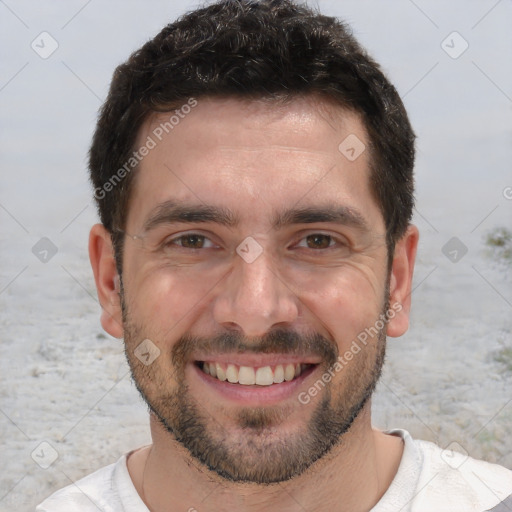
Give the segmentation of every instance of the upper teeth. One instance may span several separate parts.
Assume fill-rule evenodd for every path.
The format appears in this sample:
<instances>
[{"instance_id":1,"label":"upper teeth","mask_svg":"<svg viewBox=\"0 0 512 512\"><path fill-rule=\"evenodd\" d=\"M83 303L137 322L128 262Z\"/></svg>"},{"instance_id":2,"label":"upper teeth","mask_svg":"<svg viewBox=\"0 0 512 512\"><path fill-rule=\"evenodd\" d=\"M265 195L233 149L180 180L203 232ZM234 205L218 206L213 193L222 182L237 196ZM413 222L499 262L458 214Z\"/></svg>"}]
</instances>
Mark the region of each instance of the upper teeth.
<instances>
[{"instance_id":1,"label":"upper teeth","mask_svg":"<svg viewBox=\"0 0 512 512\"><path fill-rule=\"evenodd\" d=\"M237 366L233 364L223 365L213 362L204 362L202 368L204 372L222 381L227 381L244 385L259 385L266 386L285 381L290 381L299 376L306 365L301 365L300 363L279 364L274 367L268 366L261 367Z\"/></svg>"}]
</instances>

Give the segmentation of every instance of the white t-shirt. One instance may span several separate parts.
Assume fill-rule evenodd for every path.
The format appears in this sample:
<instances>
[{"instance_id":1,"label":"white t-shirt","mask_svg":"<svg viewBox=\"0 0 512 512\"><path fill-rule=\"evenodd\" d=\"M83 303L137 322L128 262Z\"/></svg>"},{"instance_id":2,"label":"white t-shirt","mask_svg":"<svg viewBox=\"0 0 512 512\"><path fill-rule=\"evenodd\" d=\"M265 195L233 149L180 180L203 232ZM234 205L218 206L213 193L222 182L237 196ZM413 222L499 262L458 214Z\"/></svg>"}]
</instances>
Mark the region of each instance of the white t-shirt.
<instances>
[{"instance_id":1,"label":"white t-shirt","mask_svg":"<svg viewBox=\"0 0 512 512\"><path fill-rule=\"evenodd\" d=\"M473 459L452 451L444 451L433 443L413 439L406 430L396 429L386 433L400 436L404 441L404 452L396 475L386 493L370 512L512 512L512 471L500 466ZM127 456L123 455L117 462L101 469L69 486L59 490L37 507L35 512L149 512L136 490L130 477L127 467Z\"/></svg>"}]
</instances>

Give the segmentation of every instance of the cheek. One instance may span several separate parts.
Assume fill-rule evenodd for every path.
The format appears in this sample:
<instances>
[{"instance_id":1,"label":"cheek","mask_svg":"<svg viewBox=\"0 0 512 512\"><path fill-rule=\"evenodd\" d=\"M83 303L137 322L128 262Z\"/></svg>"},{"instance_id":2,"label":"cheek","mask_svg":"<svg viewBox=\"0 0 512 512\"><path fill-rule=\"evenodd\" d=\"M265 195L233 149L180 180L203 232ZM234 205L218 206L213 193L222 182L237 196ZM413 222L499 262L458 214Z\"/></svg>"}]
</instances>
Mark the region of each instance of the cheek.
<instances>
[{"instance_id":1,"label":"cheek","mask_svg":"<svg viewBox=\"0 0 512 512\"><path fill-rule=\"evenodd\" d=\"M327 272L318 272L314 275L302 280L298 289L310 291L300 293L299 297L307 308L308 313L315 315L312 321L325 327L340 346L340 350L344 349L366 328L374 324L382 310L385 285L384 276L380 277L366 267L353 264L335 270L331 269Z\"/></svg>"},{"instance_id":2,"label":"cheek","mask_svg":"<svg viewBox=\"0 0 512 512\"><path fill-rule=\"evenodd\" d=\"M140 267L135 275L126 288L126 294L130 299L130 313L134 321L145 326L146 330L165 336L162 341L179 337L190 322L190 318L194 318L201 309L203 304L207 299L212 287L209 280L193 278L187 268L176 268L170 269L145 267Z\"/></svg>"}]
</instances>

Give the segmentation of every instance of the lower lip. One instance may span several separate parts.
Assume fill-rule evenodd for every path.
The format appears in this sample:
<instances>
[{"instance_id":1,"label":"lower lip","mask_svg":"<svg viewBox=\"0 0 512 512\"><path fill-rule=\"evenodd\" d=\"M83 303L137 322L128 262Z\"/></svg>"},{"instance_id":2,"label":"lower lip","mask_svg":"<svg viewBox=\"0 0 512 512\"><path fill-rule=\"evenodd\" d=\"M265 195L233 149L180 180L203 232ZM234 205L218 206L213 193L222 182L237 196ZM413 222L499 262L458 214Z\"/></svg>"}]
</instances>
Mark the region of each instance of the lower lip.
<instances>
[{"instance_id":1,"label":"lower lip","mask_svg":"<svg viewBox=\"0 0 512 512\"><path fill-rule=\"evenodd\" d=\"M321 365L314 365L308 368L298 377L293 380L267 386L234 384L227 381L222 381L203 372L196 364L192 364L193 369L202 382L219 394L229 400L234 401L242 405L254 406L275 404L291 398L297 398L301 387L304 387L304 382Z\"/></svg>"}]
</instances>

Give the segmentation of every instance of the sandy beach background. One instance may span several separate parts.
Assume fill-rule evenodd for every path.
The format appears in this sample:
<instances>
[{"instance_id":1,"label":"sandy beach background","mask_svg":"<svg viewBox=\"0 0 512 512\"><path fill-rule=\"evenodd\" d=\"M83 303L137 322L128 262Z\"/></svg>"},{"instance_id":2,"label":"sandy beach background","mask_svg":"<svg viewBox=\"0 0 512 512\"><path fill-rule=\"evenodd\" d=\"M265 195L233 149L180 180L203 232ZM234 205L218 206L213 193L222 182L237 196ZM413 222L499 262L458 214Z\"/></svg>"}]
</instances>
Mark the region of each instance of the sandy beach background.
<instances>
[{"instance_id":1,"label":"sandy beach background","mask_svg":"<svg viewBox=\"0 0 512 512\"><path fill-rule=\"evenodd\" d=\"M120 341L105 335L99 323L99 309L86 249L89 228L97 220L86 171L86 156L98 108L105 97L113 68L176 16L196 6L196 2L64 0L47 3L6 0L0 2L0 273L0 511L29 512L51 492L115 460L126 451L150 441L146 409L131 382ZM389 340L386 368L374 400L374 424L380 428L406 428L414 435L512 468L512 267L505 238L494 230L512 225L512 33L509 29L512 3L493 0L444 2L431 0L318 1L323 13L337 15L351 24L357 37L381 63L403 97L418 136L416 222L421 232L410 330L403 338Z\"/></svg>"}]
</instances>

